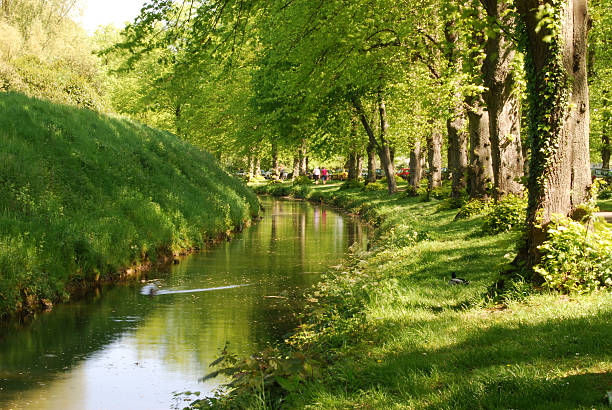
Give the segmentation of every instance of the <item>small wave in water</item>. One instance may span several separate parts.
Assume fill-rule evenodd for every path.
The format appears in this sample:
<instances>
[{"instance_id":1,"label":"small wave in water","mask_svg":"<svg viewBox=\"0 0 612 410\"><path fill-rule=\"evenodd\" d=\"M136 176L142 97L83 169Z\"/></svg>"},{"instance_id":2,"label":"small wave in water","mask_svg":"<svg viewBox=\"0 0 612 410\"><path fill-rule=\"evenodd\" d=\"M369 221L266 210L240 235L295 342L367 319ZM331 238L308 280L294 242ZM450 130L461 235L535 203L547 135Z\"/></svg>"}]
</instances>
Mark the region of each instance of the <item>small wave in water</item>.
<instances>
[{"instance_id":1,"label":"small wave in water","mask_svg":"<svg viewBox=\"0 0 612 410\"><path fill-rule=\"evenodd\" d=\"M252 284L231 285L211 288L195 289L179 290L160 290L154 285L149 284L144 286L141 290L140 293L144 295L148 295L153 296L171 294L186 293L190 293L210 291L228 289L249 286Z\"/></svg>"}]
</instances>

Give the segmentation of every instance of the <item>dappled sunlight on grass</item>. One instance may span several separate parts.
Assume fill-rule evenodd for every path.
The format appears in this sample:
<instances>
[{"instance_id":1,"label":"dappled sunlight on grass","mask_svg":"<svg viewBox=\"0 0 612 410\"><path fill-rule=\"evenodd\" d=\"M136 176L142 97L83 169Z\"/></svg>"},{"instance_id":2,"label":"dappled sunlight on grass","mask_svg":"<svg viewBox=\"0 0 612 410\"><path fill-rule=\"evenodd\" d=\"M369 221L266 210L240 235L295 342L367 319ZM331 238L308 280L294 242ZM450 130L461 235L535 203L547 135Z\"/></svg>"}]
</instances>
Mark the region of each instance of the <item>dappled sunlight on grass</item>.
<instances>
[{"instance_id":1,"label":"dappled sunlight on grass","mask_svg":"<svg viewBox=\"0 0 612 410\"><path fill-rule=\"evenodd\" d=\"M544 409L603 408L605 392L612 389L612 298L609 292L568 297L553 293L533 293L518 301L509 300L505 305L491 305L482 298L487 289L498 278L498 273L514 254L519 234L514 232L490 236L482 233L482 216L454 221L455 211L437 211L439 201L421 202L416 198L389 197L385 192L335 191L316 187L311 195L354 212L378 226L374 244L369 251L355 251L339 269L328 274L317 290L318 301L307 318L311 324L307 333L297 332L292 346L329 358L323 379L302 384L299 395L290 395L288 407L331 408L429 408L433 409L538 408ZM470 281L469 285L449 286L452 271ZM407 241L403 236L415 231L414 240Z\"/></svg>"}]
</instances>

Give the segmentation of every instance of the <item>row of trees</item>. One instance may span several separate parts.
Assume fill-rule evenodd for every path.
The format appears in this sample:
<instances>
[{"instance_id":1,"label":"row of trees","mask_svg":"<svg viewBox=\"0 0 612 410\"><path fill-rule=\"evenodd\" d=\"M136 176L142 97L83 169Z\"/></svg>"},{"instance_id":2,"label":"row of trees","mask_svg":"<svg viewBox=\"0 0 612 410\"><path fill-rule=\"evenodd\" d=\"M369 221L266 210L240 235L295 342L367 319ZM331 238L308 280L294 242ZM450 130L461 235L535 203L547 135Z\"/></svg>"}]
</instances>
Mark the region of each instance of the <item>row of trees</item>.
<instances>
[{"instance_id":1,"label":"row of trees","mask_svg":"<svg viewBox=\"0 0 612 410\"><path fill-rule=\"evenodd\" d=\"M346 158L353 178L361 155L367 155L370 176L376 154L386 175L389 193L397 192L393 156L410 153L414 185L419 183L422 164L429 161L429 188L439 185L443 145L452 179L452 195L457 198L466 188L472 198L500 197L509 193L522 194L521 178L528 167L529 205L528 209L529 235L521 256L530 266L538 261L538 248L545 236L545 228L553 214L572 215L588 197L590 184L590 116L587 71L592 71L592 87L596 89L596 133L605 167L609 161L610 110L607 88L610 33L609 0L594 1L589 15L586 0L489 0L313 1L299 0L262 2L255 0L186 1L179 3L151 0L137 20L124 31L122 41L116 48L130 57L160 53L168 71L159 78L173 94L174 130L220 153L233 152L254 157L271 156L275 167L280 150L293 151L295 171L305 172L306 151L324 155L340 151ZM590 26L593 46L587 46Z\"/></svg>"},{"instance_id":2,"label":"row of trees","mask_svg":"<svg viewBox=\"0 0 612 410\"><path fill-rule=\"evenodd\" d=\"M378 157L391 194L397 190L394 165L396 156L411 157L411 183L418 186L427 163L430 190L440 185L444 162L452 173L452 195L457 198L467 191L472 198L499 198L510 193L521 194L526 179L529 189L529 238L521 258L533 264L552 213L572 214L587 197L590 180L589 164L592 159L609 167L611 118L610 99L612 22L609 15L611 0L593 0L588 11L586 0L356 0L190 0L178 1L150 0L138 18L121 33L110 27L99 30L92 39L85 39L68 17L74 0L1 0L2 27L0 78L4 89L20 89L47 97L40 89L61 89L69 102L100 109L107 102L113 110L171 131L211 151L226 161L247 158L252 168L263 161L278 170L280 163L293 167L294 175L306 173L308 157L324 159L339 155L345 160L351 178L356 178L363 163L372 179ZM70 82L41 87L41 81L22 81L33 77L23 67L25 57L34 55L41 64L68 66L71 76L80 80L75 89ZM99 51L97 59L86 53L93 48ZM52 44L77 44L63 49ZM43 26L43 35L34 28Z\"/></svg>"}]
</instances>

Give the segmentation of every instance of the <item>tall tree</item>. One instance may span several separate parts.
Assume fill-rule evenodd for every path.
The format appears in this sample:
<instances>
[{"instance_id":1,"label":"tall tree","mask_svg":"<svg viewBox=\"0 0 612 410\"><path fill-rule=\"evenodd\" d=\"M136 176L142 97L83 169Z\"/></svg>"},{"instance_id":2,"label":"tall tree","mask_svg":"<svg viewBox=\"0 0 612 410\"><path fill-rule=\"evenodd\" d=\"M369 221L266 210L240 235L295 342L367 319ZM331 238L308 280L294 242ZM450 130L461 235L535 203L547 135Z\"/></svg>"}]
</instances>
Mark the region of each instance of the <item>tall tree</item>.
<instances>
[{"instance_id":1,"label":"tall tree","mask_svg":"<svg viewBox=\"0 0 612 410\"><path fill-rule=\"evenodd\" d=\"M591 182L589 156L589 99L586 66L588 16L586 0L517 0L516 4L520 21L525 28L522 34L528 83L529 113L529 136L531 144L531 155L529 181L529 201L527 215L528 230L526 245L518 257L525 260L529 268L539 262L540 254L538 248L546 238L546 228L554 213L577 217L578 206L587 199Z\"/></svg>"}]
</instances>

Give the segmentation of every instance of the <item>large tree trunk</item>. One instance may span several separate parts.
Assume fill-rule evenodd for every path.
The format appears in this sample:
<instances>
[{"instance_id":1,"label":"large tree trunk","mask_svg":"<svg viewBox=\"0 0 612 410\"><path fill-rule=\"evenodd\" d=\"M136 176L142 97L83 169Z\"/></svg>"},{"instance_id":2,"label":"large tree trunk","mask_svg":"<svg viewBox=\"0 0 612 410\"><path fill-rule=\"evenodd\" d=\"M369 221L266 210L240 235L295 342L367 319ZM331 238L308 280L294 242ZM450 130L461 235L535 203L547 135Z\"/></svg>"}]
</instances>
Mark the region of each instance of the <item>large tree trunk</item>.
<instances>
[{"instance_id":1,"label":"large tree trunk","mask_svg":"<svg viewBox=\"0 0 612 410\"><path fill-rule=\"evenodd\" d=\"M354 180L358 179L359 175L358 170L358 166L359 156L356 151L352 150L349 154L347 163L348 167L348 179L350 180Z\"/></svg>"},{"instance_id":2,"label":"large tree trunk","mask_svg":"<svg viewBox=\"0 0 612 410\"><path fill-rule=\"evenodd\" d=\"M386 107L384 97L379 93L378 99L380 123L381 124L380 133L380 142L378 145L378 152L382 167L386 175L389 195L398 192L397 183L395 177L395 170L391 153L391 151L386 139L388 130L388 126Z\"/></svg>"},{"instance_id":3,"label":"large tree trunk","mask_svg":"<svg viewBox=\"0 0 612 410\"><path fill-rule=\"evenodd\" d=\"M411 150L410 155L410 165L409 163L410 175L409 182L412 187L418 188L422 178L424 162L424 156L422 151L420 142L416 142L415 147Z\"/></svg>"},{"instance_id":4,"label":"large tree trunk","mask_svg":"<svg viewBox=\"0 0 612 410\"><path fill-rule=\"evenodd\" d=\"M451 196L454 198L460 198L462 190L466 188L465 176L467 168L467 135L464 129L465 119L462 113L457 113L453 119L447 120L447 127L449 143L448 154L448 167L452 175Z\"/></svg>"},{"instance_id":5,"label":"large tree trunk","mask_svg":"<svg viewBox=\"0 0 612 410\"><path fill-rule=\"evenodd\" d=\"M451 118L447 119L447 127L449 143L448 150L448 167L452 174L452 181L451 196L454 198L459 198L463 189L465 189L465 175L467 168L467 136L464 130L465 120L464 110L460 106L456 106L452 114ZM448 66L449 70L461 71L461 62L457 48L458 34L457 34L454 20L448 20L445 24L444 31L447 44L446 56L448 61ZM459 90L453 90L454 99L458 101L461 100Z\"/></svg>"},{"instance_id":6,"label":"large tree trunk","mask_svg":"<svg viewBox=\"0 0 612 410\"><path fill-rule=\"evenodd\" d=\"M480 97L471 102L472 107L468 110L468 114L470 142L470 161L468 169L469 190L470 198L488 199L489 194L489 188L493 181L493 174L489 134L489 119L488 112L484 110L483 103Z\"/></svg>"},{"instance_id":7,"label":"large tree trunk","mask_svg":"<svg viewBox=\"0 0 612 410\"><path fill-rule=\"evenodd\" d=\"M441 175L442 161L441 157L442 135L437 131L433 131L431 135L427 139L429 169L428 182L428 192L437 187L441 186Z\"/></svg>"},{"instance_id":8,"label":"large tree trunk","mask_svg":"<svg viewBox=\"0 0 612 410\"><path fill-rule=\"evenodd\" d=\"M259 156L257 156L255 163L255 176L261 176L261 160Z\"/></svg>"},{"instance_id":9,"label":"large tree trunk","mask_svg":"<svg viewBox=\"0 0 612 410\"><path fill-rule=\"evenodd\" d=\"M488 91L483 93L489 114L489 121L494 181L494 196L498 198L509 193L516 194L522 194L523 186L518 182L524 171L524 161L520 133L520 104L516 90L515 80L512 70L512 65L516 54L512 45L500 32L495 35L490 33L487 41L486 50L486 56L483 66L483 80ZM507 12L509 6L507 0L484 0L487 14L506 25L512 25L514 21Z\"/></svg>"},{"instance_id":10,"label":"large tree trunk","mask_svg":"<svg viewBox=\"0 0 612 410\"><path fill-rule=\"evenodd\" d=\"M589 99L586 72L587 19L587 0L566 0L564 5L551 7L562 9L552 16L554 26L560 26L559 35L551 32L549 25L540 26L538 15L539 0L522 0L517 2L519 14L526 30L526 65L530 106L530 126L531 156L529 180L529 202L527 214L528 231L526 245L518 258L526 261L529 268L540 262L540 253L538 249L545 239L547 226L554 213L578 217L577 207L587 199L590 185L589 128Z\"/></svg>"}]
</instances>

